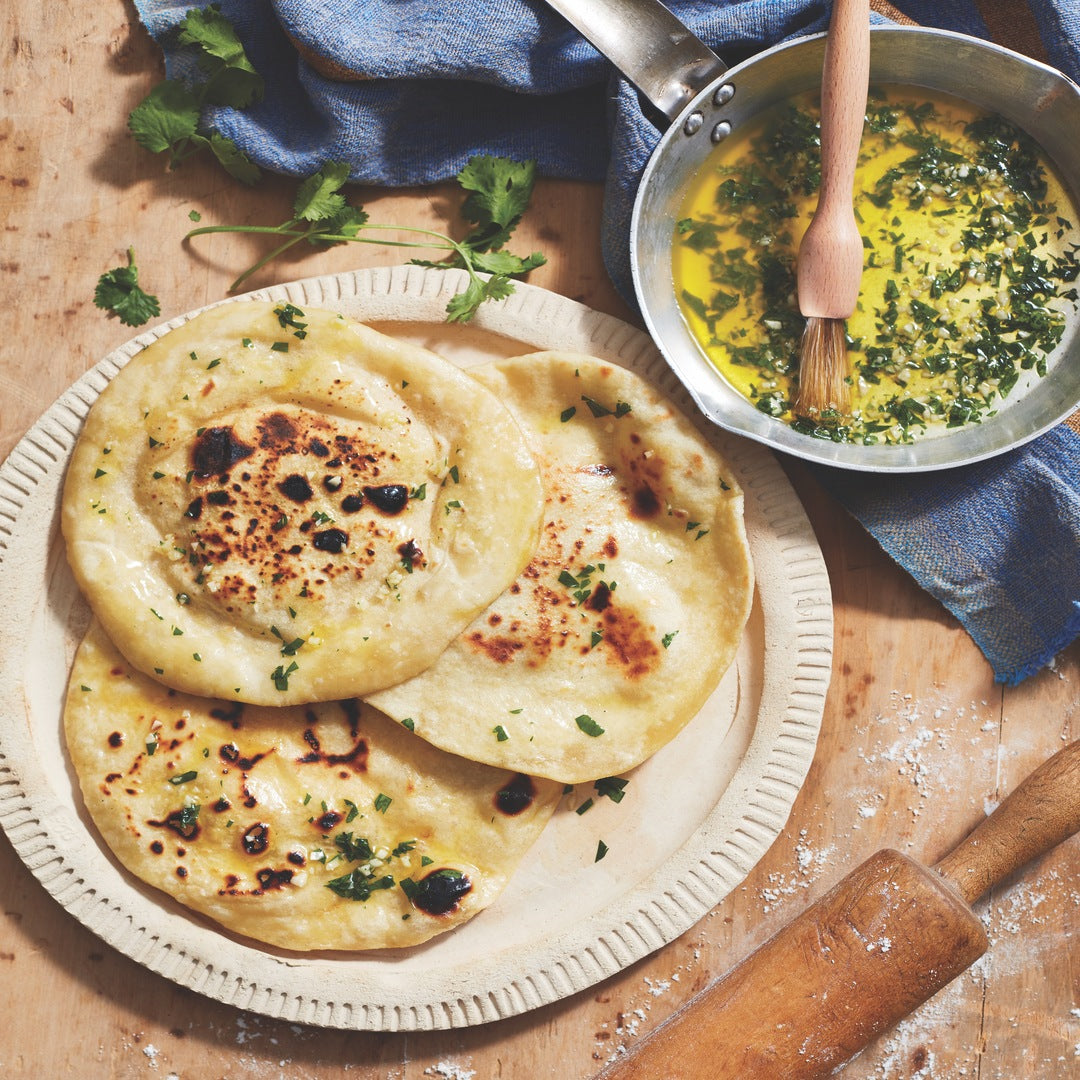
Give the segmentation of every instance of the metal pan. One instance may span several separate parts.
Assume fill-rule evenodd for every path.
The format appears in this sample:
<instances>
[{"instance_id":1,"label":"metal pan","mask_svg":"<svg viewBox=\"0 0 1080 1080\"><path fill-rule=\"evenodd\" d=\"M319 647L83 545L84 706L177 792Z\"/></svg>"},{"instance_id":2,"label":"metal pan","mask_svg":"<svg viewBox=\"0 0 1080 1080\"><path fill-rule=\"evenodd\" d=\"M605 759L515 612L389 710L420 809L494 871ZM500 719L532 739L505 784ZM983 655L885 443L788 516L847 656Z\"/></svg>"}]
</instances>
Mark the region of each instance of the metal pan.
<instances>
[{"instance_id":1,"label":"metal pan","mask_svg":"<svg viewBox=\"0 0 1080 1080\"><path fill-rule=\"evenodd\" d=\"M820 87L825 35L803 38L772 48L730 69L655 0L547 0L618 68L671 122L646 165L632 215L630 250L635 290L647 326L658 347L705 415L722 427L801 458L853 470L896 472L939 469L984 459L1020 445L1059 423L1080 404L1080 318L1072 318L1049 364L1047 375L1025 392L1008 397L996 415L976 424L899 446L838 444L799 434L785 424L758 411L722 378L699 348L679 313L671 271L675 225L688 184L727 135L760 111L795 94ZM937 89L999 114L1028 132L1050 156L1076 203L1080 173L1080 88L1062 73L1009 50L964 35L929 28L874 26L871 36L871 81Z\"/></svg>"}]
</instances>

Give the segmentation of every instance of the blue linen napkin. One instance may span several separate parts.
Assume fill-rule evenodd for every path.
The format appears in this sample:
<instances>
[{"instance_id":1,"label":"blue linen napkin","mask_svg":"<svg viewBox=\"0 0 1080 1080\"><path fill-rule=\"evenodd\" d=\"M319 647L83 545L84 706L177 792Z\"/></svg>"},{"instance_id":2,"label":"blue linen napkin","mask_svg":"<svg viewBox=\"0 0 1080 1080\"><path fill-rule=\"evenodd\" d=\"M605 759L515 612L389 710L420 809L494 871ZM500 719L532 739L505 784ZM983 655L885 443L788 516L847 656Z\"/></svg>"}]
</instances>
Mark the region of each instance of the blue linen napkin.
<instances>
[{"instance_id":1,"label":"blue linen napkin","mask_svg":"<svg viewBox=\"0 0 1080 1080\"><path fill-rule=\"evenodd\" d=\"M477 152L535 160L542 175L605 181L603 236L605 264L619 292L633 304L628 245L630 212L640 175L660 133L643 113L635 89L540 0L219 0L266 85L264 101L244 111L216 108L206 119L266 170L308 176L330 160L347 160L357 182L391 186L426 184L450 178ZM999 681L1014 684L1039 670L1080 634L1080 431L1064 425L1000 459L942 473L883 479L823 468L816 474L898 563L955 615L987 656ZM1025 30L1040 57L1075 78L1080 77L1080 0L1032 0L1028 3L961 0L945 5L927 0L900 0L905 15L917 22L987 38L1009 34L1003 43L1019 49ZM668 6L730 65L788 37L825 30L830 5L812 0L668 0ZM193 0L134 0L142 20L164 50L169 77L184 78L192 73L189 51L177 47L174 30Z\"/></svg>"}]
</instances>

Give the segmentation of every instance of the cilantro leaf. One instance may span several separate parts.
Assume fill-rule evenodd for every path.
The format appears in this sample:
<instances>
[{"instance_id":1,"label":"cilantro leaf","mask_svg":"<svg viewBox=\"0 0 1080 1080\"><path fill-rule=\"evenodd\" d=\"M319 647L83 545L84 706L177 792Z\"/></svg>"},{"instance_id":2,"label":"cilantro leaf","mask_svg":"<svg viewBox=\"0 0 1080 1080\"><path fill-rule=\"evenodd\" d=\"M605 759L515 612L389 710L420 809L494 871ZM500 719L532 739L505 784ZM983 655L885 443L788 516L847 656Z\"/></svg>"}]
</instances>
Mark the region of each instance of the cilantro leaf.
<instances>
[{"instance_id":1,"label":"cilantro leaf","mask_svg":"<svg viewBox=\"0 0 1080 1080\"><path fill-rule=\"evenodd\" d=\"M196 97L182 84L173 80L167 80L156 85L142 101L129 114L128 125L137 143L149 151L157 153L167 150L196 134L200 111Z\"/></svg>"},{"instance_id":2,"label":"cilantro leaf","mask_svg":"<svg viewBox=\"0 0 1080 1080\"><path fill-rule=\"evenodd\" d=\"M539 253L534 253L526 258L522 258L502 250L494 252L486 252L478 251L473 253L473 264L476 269L488 273L506 275L524 274L546 262L545 257Z\"/></svg>"},{"instance_id":3,"label":"cilantro leaf","mask_svg":"<svg viewBox=\"0 0 1080 1080\"><path fill-rule=\"evenodd\" d=\"M202 99L203 103L230 107L241 110L261 99L263 95L263 82L260 76L241 68L229 67L217 67L209 75L202 87ZM208 62L201 66L214 66Z\"/></svg>"},{"instance_id":4,"label":"cilantro leaf","mask_svg":"<svg viewBox=\"0 0 1080 1080\"><path fill-rule=\"evenodd\" d=\"M467 323L476 313L476 309L481 306L484 301L484 282L479 278L473 278L463 290L455 296L451 296L446 306L446 321L452 323Z\"/></svg>"},{"instance_id":5,"label":"cilantro leaf","mask_svg":"<svg viewBox=\"0 0 1080 1080\"><path fill-rule=\"evenodd\" d=\"M232 175L246 183L251 183L260 176L257 167L245 157L231 141L200 126L202 110L208 105L221 105L243 109L263 96L264 82L255 70L231 24L221 13L216 4L202 9L189 10L179 25L178 43L198 49L198 66L202 76L185 83L175 80L166 80L159 84L129 113L128 125L138 144L154 153L169 152L171 167L175 168L190 154L209 148L216 158Z\"/></svg>"},{"instance_id":6,"label":"cilantro leaf","mask_svg":"<svg viewBox=\"0 0 1080 1080\"><path fill-rule=\"evenodd\" d=\"M327 234L334 234L352 238L356 236L369 219L369 215L360 207L345 205L342 209L328 218L319 221L320 232ZM308 237L310 243L317 244L327 244L331 242L318 236Z\"/></svg>"},{"instance_id":7,"label":"cilantro leaf","mask_svg":"<svg viewBox=\"0 0 1080 1080\"><path fill-rule=\"evenodd\" d=\"M209 76L203 88L203 101L242 109L260 99L263 93L263 82L250 62L232 25L221 13L217 4L211 4L206 9L191 9L180 23L179 43L200 49L199 66Z\"/></svg>"},{"instance_id":8,"label":"cilantro leaf","mask_svg":"<svg viewBox=\"0 0 1080 1080\"><path fill-rule=\"evenodd\" d=\"M535 163L531 161L522 162L486 155L473 156L456 177L459 183L469 194L462 207L463 217L481 227L465 241L475 251L497 250L505 244L520 220L530 201L536 173Z\"/></svg>"},{"instance_id":9,"label":"cilantro leaf","mask_svg":"<svg viewBox=\"0 0 1080 1080\"><path fill-rule=\"evenodd\" d=\"M184 45L196 45L207 55L218 59L227 65L254 72L235 31L228 19L221 14L219 5L213 3L204 9L190 9L179 24L179 42Z\"/></svg>"},{"instance_id":10,"label":"cilantro leaf","mask_svg":"<svg viewBox=\"0 0 1080 1080\"><path fill-rule=\"evenodd\" d=\"M230 175L244 184L253 185L261 178L261 171L239 148L233 140L213 130L207 141L210 149L214 156Z\"/></svg>"},{"instance_id":11,"label":"cilantro leaf","mask_svg":"<svg viewBox=\"0 0 1080 1080\"><path fill-rule=\"evenodd\" d=\"M487 300L497 300L504 299L514 291L513 283L504 275L496 275L486 280L473 276L465 290L451 298L446 307L448 322L469 322L475 315L480 305Z\"/></svg>"},{"instance_id":12,"label":"cilantro leaf","mask_svg":"<svg viewBox=\"0 0 1080 1080\"><path fill-rule=\"evenodd\" d=\"M332 161L300 184L294 203L294 212L297 219L303 221L324 221L334 218L345 210L347 205L344 196L340 194L341 187L347 182L350 168L346 162Z\"/></svg>"},{"instance_id":13,"label":"cilantro leaf","mask_svg":"<svg viewBox=\"0 0 1080 1080\"><path fill-rule=\"evenodd\" d=\"M160 314L160 305L157 297L145 292L138 284L138 272L133 249L128 248L128 265L110 270L99 277L94 296L94 304L115 316L124 324L133 327L140 326Z\"/></svg>"}]
</instances>

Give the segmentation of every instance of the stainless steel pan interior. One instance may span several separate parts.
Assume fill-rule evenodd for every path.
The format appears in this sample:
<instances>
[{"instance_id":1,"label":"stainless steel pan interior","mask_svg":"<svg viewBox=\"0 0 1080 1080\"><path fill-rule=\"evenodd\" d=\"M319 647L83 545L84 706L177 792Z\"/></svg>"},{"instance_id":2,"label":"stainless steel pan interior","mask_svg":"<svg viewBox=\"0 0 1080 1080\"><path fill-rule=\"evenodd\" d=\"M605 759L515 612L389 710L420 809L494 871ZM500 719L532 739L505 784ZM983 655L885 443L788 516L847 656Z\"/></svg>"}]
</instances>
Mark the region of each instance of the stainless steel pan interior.
<instances>
[{"instance_id":1,"label":"stainless steel pan interior","mask_svg":"<svg viewBox=\"0 0 1080 1080\"><path fill-rule=\"evenodd\" d=\"M1023 393L1010 396L995 416L974 425L902 446L839 444L803 435L759 411L729 385L704 356L679 314L671 271L675 227L687 186L730 132L767 107L820 85L825 36L809 37L775 47L729 69L653 0L561 0L553 3L672 120L651 157L642 178L632 218L630 248L636 292L647 327L665 357L705 415L722 427L802 458L854 470L902 472L949 467L986 458L1022 444L1060 422L1080 404L1080 312L1072 319L1044 377ZM871 81L937 89L1003 115L1037 140L1056 165L1076 203L1080 189L1080 88L1060 72L993 44L951 32L925 28L881 26L873 29L871 39Z\"/></svg>"}]
</instances>

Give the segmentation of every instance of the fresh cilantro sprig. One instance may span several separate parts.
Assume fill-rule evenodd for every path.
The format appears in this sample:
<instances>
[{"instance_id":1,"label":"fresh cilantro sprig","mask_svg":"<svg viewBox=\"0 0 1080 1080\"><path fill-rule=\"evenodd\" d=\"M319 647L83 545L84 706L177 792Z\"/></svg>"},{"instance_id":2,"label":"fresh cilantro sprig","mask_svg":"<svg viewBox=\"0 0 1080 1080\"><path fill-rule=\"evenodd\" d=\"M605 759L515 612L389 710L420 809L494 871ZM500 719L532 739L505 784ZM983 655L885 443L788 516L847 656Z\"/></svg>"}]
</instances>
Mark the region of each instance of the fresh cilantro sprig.
<instances>
[{"instance_id":1,"label":"fresh cilantro sprig","mask_svg":"<svg viewBox=\"0 0 1080 1080\"><path fill-rule=\"evenodd\" d=\"M157 297L144 291L138 284L138 271L133 248L128 248L128 265L115 268L100 275L94 294L94 305L109 312L126 325L134 327L140 326L160 314L160 305Z\"/></svg>"},{"instance_id":2,"label":"fresh cilantro sprig","mask_svg":"<svg viewBox=\"0 0 1080 1080\"><path fill-rule=\"evenodd\" d=\"M254 184L261 175L257 166L228 138L201 125L201 115L205 106L220 105L243 109L262 98L264 82L252 65L232 25L221 13L216 3L205 8L189 10L178 26L180 44L197 49L197 64L201 77L186 83L176 79L162 80L129 114L128 125L137 143L154 153L168 152L170 167L174 168L193 154L207 148L231 176L247 184Z\"/></svg>"},{"instance_id":3,"label":"fresh cilantro sprig","mask_svg":"<svg viewBox=\"0 0 1080 1080\"><path fill-rule=\"evenodd\" d=\"M341 191L349 178L349 166L343 162L330 162L300 184L294 201L292 218L276 226L219 225L198 227L187 234L186 240L201 235L228 232L267 235L281 238L281 242L236 278L229 288L233 292L250 276L294 246L304 242L325 248L350 241L396 247L436 249L448 253L441 261L412 259L416 265L461 268L468 274L467 288L450 299L446 309L449 322L468 322L484 301L503 299L514 291L513 278L526 274L547 261L539 252L522 258L503 249L529 203L535 179L535 164L488 156L473 157L456 178L468 194L462 206L462 215L476 227L461 241L427 228L372 223L363 208L350 205ZM409 233L425 239L409 241L384 239L371 232Z\"/></svg>"},{"instance_id":4,"label":"fresh cilantro sprig","mask_svg":"<svg viewBox=\"0 0 1080 1080\"><path fill-rule=\"evenodd\" d=\"M484 300L505 298L513 292L512 277L524 275L547 261L539 252L524 258L512 254L504 249L529 204L535 180L536 167L533 161L520 162L487 155L479 155L471 158L455 179L468 194L461 208L461 215L476 226L455 249L454 253L440 264L417 259L411 261L420 265L447 265L465 269L471 279L465 291L452 299L447 309L449 321L469 321ZM486 280L479 278L476 270L491 276Z\"/></svg>"},{"instance_id":5,"label":"fresh cilantro sprig","mask_svg":"<svg viewBox=\"0 0 1080 1080\"><path fill-rule=\"evenodd\" d=\"M245 280L298 243L324 247L350 242L443 251L441 260L413 259L413 264L463 269L469 277L466 288L447 303L448 321L468 322L484 301L504 299L514 291L513 280L547 262L540 252L522 258L504 249L532 198L536 164L491 156L475 156L456 177L466 195L460 212L473 227L462 241L424 228L372 223L362 207L350 205L341 190L349 179L349 165L331 160L297 187L292 218L276 226L207 226L191 230L185 239L222 231L276 236L280 242L238 277L229 288L234 292ZM203 8L190 9L178 24L179 44L195 49L199 76L183 81L171 78L157 85L129 115L128 125L138 143L153 153L168 152L170 167L176 167L193 154L207 148L232 176L251 185L260 179L260 170L231 139L201 125L204 108L217 105L243 110L263 97L264 82L252 65L235 30L216 3ZM157 300L138 290L133 258L130 267L112 271L98 282L103 299L95 301L135 327L158 313ZM383 239L372 232L412 233L414 240ZM288 671L275 672L275 683L287 681Z\"/></svg>"}]
</instances>

